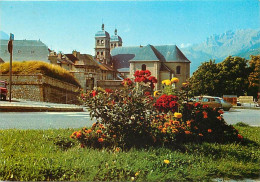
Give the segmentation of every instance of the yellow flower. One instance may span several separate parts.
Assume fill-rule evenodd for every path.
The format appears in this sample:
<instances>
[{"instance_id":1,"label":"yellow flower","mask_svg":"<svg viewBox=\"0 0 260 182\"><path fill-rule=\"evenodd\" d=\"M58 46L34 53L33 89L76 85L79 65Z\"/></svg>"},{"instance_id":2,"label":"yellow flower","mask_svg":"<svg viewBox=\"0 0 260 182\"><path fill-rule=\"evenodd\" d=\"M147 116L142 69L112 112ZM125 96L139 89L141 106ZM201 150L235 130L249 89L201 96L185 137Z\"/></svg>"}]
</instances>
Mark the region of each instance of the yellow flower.
<instances>
[{"instance_id":1,"label":"yellow flower","mask_svg":"<svg viewBox=\"0 0 260 182\"><path fill-rule=\"evenodd\" d=\"M172 83L170 80L166 80L165 86L166 85L171 85Z\"/></svg>"},{"instance_id":2,"label":"yellow flower","mask_svg":"<svg viewBox=\"0 0 260 182\"><path fill-rule=\"evenodd\" d=\"M178 83L179 81L179 79L175 77L174 76L171 80L172 83Z\"/></svg>"},{"instance_id":3,"label":"yellow flower","mask_svg":"<svg viewBox=\"0 0 260 182\"><path fill-rule=\"evenodd\" d=\"M139 174L139 172L137 172L136 171L135 176L138 176Z\"/></svg>"},{"instance_id":4,"label":"yellow flower","mask_svg":"<svg viewBox=\"0 0 260 182\"><path fill-rule=\"evenodd\" d=\"M187 83L182 83L182 86L185 87L189 84Z\"/></svg>"},{"instance_id":5,"label":"yellow flower","mask_svg":"<svg viewBox=\"0 0 260 182\"><path fill-rule=\"evenodd\" d=\"M182 114L180 113L175 112L174 115L175 118L182 118Z\"/></svg>"},{"instance_id":6,"label":"yellow flower","mask_svg":"<svg viewBox=\"0 0 260 182\"><path fill-rule=\"evenodd\" d=\"M171 81L169 80L164 80L163 79L162 84L168 85L171 85Z\"/></svg>"},{"instance_id":7,"label":"yellow flower","mask_svg":"<svg viewBox=\"0 0 260 182\"><path fill-rule=\"evenodd\" d=\"M155 91L154 93L154 97L158 97L160 95L159 91Z\"/></svg>"},{"instance_id":8,"label":"yellow flower","mask_svg":"<svg viewBox=\"0 0 260 182\"><path fill-rule=\"evenodd\" d=\"M165 165L166 164L169 164L171 162L168 160L164 160Z\"/></svg>"}]
</instances>

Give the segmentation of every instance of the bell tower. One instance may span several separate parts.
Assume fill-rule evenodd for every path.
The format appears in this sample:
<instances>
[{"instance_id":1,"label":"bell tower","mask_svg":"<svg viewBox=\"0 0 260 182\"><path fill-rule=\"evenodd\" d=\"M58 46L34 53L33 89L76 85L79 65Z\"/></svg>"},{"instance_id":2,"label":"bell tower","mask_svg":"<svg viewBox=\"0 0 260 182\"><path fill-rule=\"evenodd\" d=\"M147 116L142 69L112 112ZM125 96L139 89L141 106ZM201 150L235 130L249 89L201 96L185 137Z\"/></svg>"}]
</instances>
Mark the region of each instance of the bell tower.
<instances>
[{"instance_id":1,"label":"bell tower","mask_svg":"<svg viewBox=\"0 0 260 182\"><path fill-rule=\"evenodd\" d=\"M114 34L115 35L111 36L110 45L110 52L113 48L117 47L121 47L122 45L122 38L121 37L117 35L117 29L115 29Z\"/></svg>"},{"instance_id":2,"label":"bell tower","mask_svg":"<svg viewBox=\"0 0 260 182\"><path fill-rule=\"evenodd\" d=\"M110 37L109 33L105 31L104 24L102 24L102 30L97 32L95 35L95 57L98 61L106 64L110 64Z\"/></svg>"}]
</instances>

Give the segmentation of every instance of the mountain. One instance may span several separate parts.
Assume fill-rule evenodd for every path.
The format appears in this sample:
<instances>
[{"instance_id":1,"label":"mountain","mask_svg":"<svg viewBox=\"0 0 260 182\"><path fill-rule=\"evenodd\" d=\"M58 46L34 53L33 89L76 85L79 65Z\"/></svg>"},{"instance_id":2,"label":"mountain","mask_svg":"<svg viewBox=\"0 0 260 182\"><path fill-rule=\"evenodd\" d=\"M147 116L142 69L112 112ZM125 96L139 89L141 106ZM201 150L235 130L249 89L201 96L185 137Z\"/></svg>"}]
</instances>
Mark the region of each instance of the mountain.
<instances>
[{"instance_id":1,"label":"mountain","mask_svg":"<svg viewBox=\"0 0 260 182\"><path fill-rule=\"evenodd\" d=\"M239 30L235 32L231 31L228 31L220 35L214 35L209 37L206 41L199 44L193 45L189 47L181 49L182 51L191 62L191 73L195 71L202 62L208 61L211 59L215 59L217 63L222 61L228 56L236 56L243 57L249 59L251 55L260 55L260 30L245 29L247 30Z\"/></svg>"},{"instance_id":2,"label":"mountain","mask_svg":"<svg viewBox=\"0 0 260 182\"><path fill-rule=\"evenodd\" d=\"M9 35L6 33L2 31L0 31L0 41L1 39L4 40L9 40Z\"/></svg>"}]
</instances>

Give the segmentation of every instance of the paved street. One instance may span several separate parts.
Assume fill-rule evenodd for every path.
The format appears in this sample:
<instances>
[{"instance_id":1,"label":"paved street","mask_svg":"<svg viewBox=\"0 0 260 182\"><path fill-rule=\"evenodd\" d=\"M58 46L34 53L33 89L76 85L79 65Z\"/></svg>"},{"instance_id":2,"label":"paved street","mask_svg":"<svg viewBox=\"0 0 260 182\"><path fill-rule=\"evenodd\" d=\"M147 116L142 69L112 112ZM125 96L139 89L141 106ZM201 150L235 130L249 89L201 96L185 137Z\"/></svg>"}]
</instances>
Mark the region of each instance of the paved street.
<instances>
[{"instance_id":1,"label":"paved street","mask_svg":"<svg viewBox=\"0 0 260 182\"><path fill-rule=\"evenodd\" d=\"M8 129L12 128L23 129L47 129L51 128L55 129L62 128L78 128L86 126L90 126L95 122L91 120L88 112L0 112L0 129Z\"/></svg>"},{"instance_id":2,"label":"paved street","mask_svg":"<svg viewBox=\"0 0 260 182\"><path fill-rule=\"evenodd\" d=\"M88 112L0 112L0 129L7 129L11 128L24 129L38 129L59 128L78 128L86 126L91 126L94 121L91 120ZM224 118L228 124L234 124L241 121L247 123L252 126L260 126L260 110L240 109L232 109L228 112L224 112Z\"/></svg>"},{"instance_id":3,"label":"paved street","mask_svg":"<svg viewBox=\"0 0 260 182\"><path fill-rule=\"evenodd\" d=\"M255 110L251 109L234 109L232 108L229 112L225 112L224 114L224 118L227 123L230 124L234 124L239 122L243 122L248 124L252 126L260 126L260 109Z\"/></svg>"}]
</instances>

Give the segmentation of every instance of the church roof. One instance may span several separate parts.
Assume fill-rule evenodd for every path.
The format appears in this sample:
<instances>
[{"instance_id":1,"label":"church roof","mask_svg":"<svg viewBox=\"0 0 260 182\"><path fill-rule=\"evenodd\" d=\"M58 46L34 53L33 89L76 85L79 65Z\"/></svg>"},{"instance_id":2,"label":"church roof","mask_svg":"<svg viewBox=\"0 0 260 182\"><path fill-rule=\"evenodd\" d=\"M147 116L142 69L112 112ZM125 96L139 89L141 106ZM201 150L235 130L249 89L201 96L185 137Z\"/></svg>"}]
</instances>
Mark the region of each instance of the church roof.
<instances>
[{"instance_id":1,"label":"church roof","mask_svg":"<svg viewBox=\"0 0 260 182\"><path fill-rule=\"evenodd\" d=\"M116 35L112 35L110 39L110 42L122 42L122 38L120 36Z\"/></svg>"},{"instance_id":2,"label":"church roof","mask_svg":"<svg viewBox=\"0 0 260 182\"><path fill-rule=\"evenodd\" d=\"M166 45L156 46L148 45L146 46L125 47L118 47L114 48L111 52L112 59L113 61L114 67L118 69L123 68L129 68L130 64L130 61L151 61L172 62L184 62L191 63L179 49L176 45Z\"/></svg>"},{"instance_id":3,"label":"church roof","mask_svg":"<svg viewBox=\"0 0 260 182\"><path fill-rule=\"evenodd\" d=\"M109 33L103 30L99 31L95 34L95 37L105 37L109 38L110 37Z\"/></svg>"}]
</instances>

